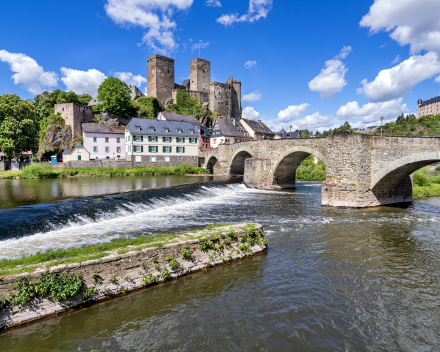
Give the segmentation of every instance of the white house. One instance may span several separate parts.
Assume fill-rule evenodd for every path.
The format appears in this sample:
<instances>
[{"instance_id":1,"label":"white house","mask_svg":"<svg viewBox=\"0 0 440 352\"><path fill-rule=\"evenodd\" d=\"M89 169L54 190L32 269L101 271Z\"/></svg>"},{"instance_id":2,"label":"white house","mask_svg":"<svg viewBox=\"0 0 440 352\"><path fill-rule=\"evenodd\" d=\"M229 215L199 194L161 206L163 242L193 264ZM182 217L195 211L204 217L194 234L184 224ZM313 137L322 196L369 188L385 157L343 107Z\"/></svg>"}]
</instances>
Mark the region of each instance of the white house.
<instances>
[{"instance_id":1,"label":"white house","mask_svg":"<svg viewBox=\"0 0 440 352\"><path fill-rule=\"evenodd\" d=\"M90 160L90 153L84 147L81 143L77 143L74 148L65 150L63 151L62 156L63 162L74 161L79 161Z\"/></svg>"},{"instance_id":2,"label":"white house","mask_svg":"<svg viewBox=\"0 0 440 352\"><path fill-rule=\"evenodd\" d=\"M196 127L189 122L156 120L137 118L133 118L126 127L125 134L125 139L127 158L136 162L151 163L173 166L179 165L183 163L187 163L193 166L198 166L199 147L198 146L200 137Z\"/></svg>"},{"instance_id":3,"label":"white house","mask_svg":"<svg viewBox=\"0 0 440 352\"><path fill-rule=\"evenodd\" d=\"M98 123L83 123L82 126L83 146L90 152L90 159L126 159L125 140L124 130L125 132L125 126L110 126Z\"/></svg>"},{"instance_id":4,"label":"white house","mask_svg":"<svg viewBox=\"0 0 440 352\"><path fill-rule=\"evenodd\" d=\"M241 123L236 123L235 119L217 118L214 124L213 130L210 139L210 146L213 148L217 148L221 144L231 144L243 142L253 139L246 130Z\"/></svg>"}]
</instances>

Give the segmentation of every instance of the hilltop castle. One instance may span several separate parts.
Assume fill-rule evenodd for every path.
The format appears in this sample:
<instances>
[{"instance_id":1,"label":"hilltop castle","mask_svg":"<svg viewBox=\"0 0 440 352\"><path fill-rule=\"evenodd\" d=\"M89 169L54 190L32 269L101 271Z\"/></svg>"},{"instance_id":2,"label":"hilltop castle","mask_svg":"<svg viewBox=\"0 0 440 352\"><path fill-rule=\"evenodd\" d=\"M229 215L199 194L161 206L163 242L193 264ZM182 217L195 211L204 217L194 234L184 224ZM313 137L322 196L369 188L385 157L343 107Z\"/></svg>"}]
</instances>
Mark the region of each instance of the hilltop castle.
<instances>
[{"instance_id":1,"label":"hilltop castle","mask_svg":"<svg viewBox=\"0 0 440 352\"><path fill-rule=\"evenodd\" d=\"M217 112L224 118L231 119L238 123L242 116L241 97L241 81L235 81L231 76L225 83L211 82L211 62L198 58L191 60L190 65L190 79L184 80L182 84L175 84L174 63L174 59L155 54L147 59L147 88L148 96L153 96L158 98L166 105L175 103L177 92L183 90L193 97L197 97L210 111Z\"/></svg>"}]
</instances>

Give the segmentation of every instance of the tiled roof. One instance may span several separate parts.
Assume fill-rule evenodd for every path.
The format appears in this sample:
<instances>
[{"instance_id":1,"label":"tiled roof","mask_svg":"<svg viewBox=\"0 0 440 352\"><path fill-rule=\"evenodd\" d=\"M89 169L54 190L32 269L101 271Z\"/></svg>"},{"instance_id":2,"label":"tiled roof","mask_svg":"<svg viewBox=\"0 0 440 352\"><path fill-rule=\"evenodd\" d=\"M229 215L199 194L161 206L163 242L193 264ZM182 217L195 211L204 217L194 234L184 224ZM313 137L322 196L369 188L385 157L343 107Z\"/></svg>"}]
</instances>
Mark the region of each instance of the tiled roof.
<instances>
[{"instance_id":1,"label":"tiled roof","mask_svg":"<svg viewBox=\"0 0 440 352\"><path fill-rule=\"evenodd\" d=\"M285 132L280 132L279 135L280 135L282 139L287 139L302 138L299 132L286 132L283 130L281 130Z\"/></svg>"},{"instance_id":2,"label":"tiled roof","mask_svg":"<svg viewBox=\"0 0 440 352\"><path fill-rule=\"evenodd\" d=\"M189 86L190 84L190 79L185 79L182 83L183 86Z\"/></svg>"},{"instance_id":3,"label":"tiled roof","mask_svg":"<svg viewBox=\"0 0 440 352\"><path fill-rule=\"evenodd\" d=\"M188 122L176 121L169 121L138 118L133 118L127 126L131 134L142 135L180 136L185 137L199 137L199 134L197 130L192 124ZM165 132L165 128L169 128L169 132ZM182 130L182 133L178 132L178 128ZM190 130L194 131L194 133L190 133Z\"/></svg>"},{"instance_id":4,"label":"tiled roof","mask_svg":"<svg viewBox=\"0 0 440 352\"><path fill-rule=\"evenodd\" d=\"M247 119L241 119L255 132L265 134L274 135L275 133L270 130L264 123L260 121L256 121Z\"/></svg>"},{"instance_id":5,"label":"tiled roof","mask_svg":"<svg viewBox=\"0 0 440 352\"><path fill-rule=\"evenodd\" d=\"M82 126L82 131L86 133L100 133L113 134L111 133L118 134L124 134L125 130L125 126L111 126L99 123L83 123Z\"/></svg>"},{"instance_id":6,"label":"tiled roof","mask_svg":"<svg viewBox=\"0 0 440 352\"><path fill-rule=\"evenodd\" d=\"M171 113L167 113L161 112L160 115L161 115L168 121L180 121L189 122L196 125L201 123L193 116L189 116Z\"/></svg>"},{"instance_id":7,"label":"tiled roof","mask_svg":"<svg viewBox=\"0 0 440 352\"><path fill-rule=\"evenodd\" d=\"M231 120L223 118L218 118L215 123L214 125L213 132L211 137L227 136L234 137L250 137L249 133L244 128L241 123L237 123L236 127L233 122Z\"/></svg>"},{"instance_id":8,"label":"tiled roof","mask_svg":"<svg viewBox=\"0 0 440 352\"><path fill-rule=\"evenodd\" d=\"M437 97L429 99L430 100L423 101L421 102L421 106L422 106L435 102L440 101L440 96L437 96Z\"/></svg>"}]
</instances>

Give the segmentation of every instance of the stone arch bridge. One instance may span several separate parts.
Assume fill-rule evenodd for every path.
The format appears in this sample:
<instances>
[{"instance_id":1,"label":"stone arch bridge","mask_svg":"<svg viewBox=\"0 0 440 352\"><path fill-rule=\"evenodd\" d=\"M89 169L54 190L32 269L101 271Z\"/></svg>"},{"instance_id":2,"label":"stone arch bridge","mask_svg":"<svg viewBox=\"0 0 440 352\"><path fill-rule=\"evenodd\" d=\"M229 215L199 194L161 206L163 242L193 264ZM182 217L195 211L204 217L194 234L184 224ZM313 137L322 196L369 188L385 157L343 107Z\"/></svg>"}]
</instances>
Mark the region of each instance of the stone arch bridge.
<instances>
[{"instance_id":1,"label":"stone arch bridge","mask_svg":"<svg viewBox=\"0 0 440 352\"><path fill-rule=\"evenodd\" d=\"M326 179L322 184L322 205L357 207L366 207L412 201L412 180L410 176L413 172L427 165L440 161L440 137L385 137L356 134L354 135L342 135L320 138L281 140L260 140L220 146L212 150L201 152L200 159L201 166L208 168L216 175L244 175L244 182L249 187L265 189L282 188L294 188L296 169L307 156L314 155L326 165Z\"/></svg>"}]
</instances>

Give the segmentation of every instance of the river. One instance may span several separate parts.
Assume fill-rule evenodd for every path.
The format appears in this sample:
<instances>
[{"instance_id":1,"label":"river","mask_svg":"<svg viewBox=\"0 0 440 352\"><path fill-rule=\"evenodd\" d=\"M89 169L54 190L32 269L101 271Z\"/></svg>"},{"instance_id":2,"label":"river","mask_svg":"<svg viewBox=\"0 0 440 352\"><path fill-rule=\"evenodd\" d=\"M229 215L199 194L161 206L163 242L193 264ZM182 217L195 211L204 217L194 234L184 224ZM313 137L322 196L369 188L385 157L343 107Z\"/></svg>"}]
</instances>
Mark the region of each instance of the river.
<instances>
[{"instance_id":1,"label":"river","mask_svg":"<svg viewBox=\"0 0 440 352\"><path fill-rule=\"evenodd\" d=\"M5 200L9 205L0 210L0 257L11 258L43 250L104 242L117 237L197 229L211 223L250 221L263 223L269 243L268 253L215 269L71 314L8 333L0 336L1 351L233 351L398 351L434 351L440 347L440 198L433 198L416 202L406 207L381 207L369 209L342 209L320 206L320 183L298 183L296 190L270 191L247 189L240 180L214 181L206 177L201 179L193 178L180 187L181 179L173 178L161 189L149 187L147 177L141 187L122 185L130 178L108 179L79 179L77 187L88 182L107 183L107 190L85 198L86 193L68 194L41 199L37 197L26 200L26 206L13 205L16 200ZM7 189L14 180L0 180L0 193ZM17 190L31 186L19 183L14 186ZM58 180L58 188L72 180Z\"/></svg>"}]
</instances>

